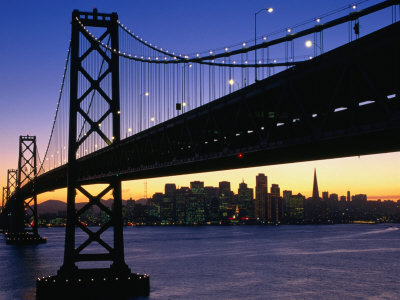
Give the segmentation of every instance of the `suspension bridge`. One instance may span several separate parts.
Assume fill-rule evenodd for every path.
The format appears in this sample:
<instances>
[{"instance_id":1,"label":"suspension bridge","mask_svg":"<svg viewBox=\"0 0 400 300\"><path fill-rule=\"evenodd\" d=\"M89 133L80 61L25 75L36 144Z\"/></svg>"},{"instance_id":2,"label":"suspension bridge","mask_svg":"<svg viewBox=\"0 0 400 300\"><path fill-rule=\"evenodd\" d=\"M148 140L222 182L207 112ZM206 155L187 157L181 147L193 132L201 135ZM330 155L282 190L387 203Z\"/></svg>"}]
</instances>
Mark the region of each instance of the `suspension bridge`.
<instances>
[{"instance_id":1,"label":"suspension bridge","mask_svg":"<svg viewBox=\"0 0 400 300\"><path fill-rule=\"evenodd\" d=\"M35 136L20 136L18 169L8 170L7 186L3 188L1 223L7 243L22 244L42 243L47 241L38 235L37 195L55 189L67 187L67 220L64 261L57 275L37 280L37 296L50 298L61 293L82 295L97 293L101 295L118 291L127 295L147 295L149 291L149 276L132 273L124 260L121 181L153 177L359 155L399 151L400 117L400 44L399 1L390 0L362 9L350 8L350 13L337 17L326 15L270 35L256 37L254 41L206 52L184 54L160 47L145 40L122 24L116 14L74 11L72 15L72 33L50 138L44 156L40 159ZM93 206L98 206L110 220L96 231L86 227L79 221L79 216ZM391 13L387 24L365 35L360 35L360 26L365 18L385 10ZM326 47L328 34L338 27L347 29L348 42L333 48ZM77 268L83 263L97 263L110 260L110 268ZM107 186L97 195L92 195L84 185L101 183ZM89 200L79 211L74 207L77 190ZM111 191L114 199L113 208L106 208L99 200ZM112 227L113 241L103 240L102 234ZM77 229L87 233L87 239L77 238ZM304 53L303 47L311 48L312 55ZM93 242L100 245L96 248L91 248Z\"/></svg>"}]
</instances>

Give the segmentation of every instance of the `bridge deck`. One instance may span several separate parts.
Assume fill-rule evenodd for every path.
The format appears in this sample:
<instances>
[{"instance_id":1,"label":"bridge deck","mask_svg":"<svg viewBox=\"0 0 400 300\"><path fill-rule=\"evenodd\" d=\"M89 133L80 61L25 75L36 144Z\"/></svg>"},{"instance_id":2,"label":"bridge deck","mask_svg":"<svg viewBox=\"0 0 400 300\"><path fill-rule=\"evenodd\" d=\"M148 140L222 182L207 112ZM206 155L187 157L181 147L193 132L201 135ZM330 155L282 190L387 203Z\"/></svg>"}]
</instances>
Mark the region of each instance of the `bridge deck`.
<instances>
[{"instance_id":1,"label":"bridge deck","mask_svg":"<svg viewBox=\"0 0 400 300\"><path fill-rule=\"evenodd\" d=\"M79 159L79 180L83 183L98 183L116 176L126 180L227 169L313 160L396 151L400 150L400 102L399 98L400 48L400 24L396 23L378 31L231 94L121 141L118 145L112 145ZM40 193L66 186L67 166L62 166L38 177L35 184L35 192ZM30 186L23 186L21 193L31 190ZM242 158L237 157L239 153L243 154Z\"/></svg>"}]
</instances>

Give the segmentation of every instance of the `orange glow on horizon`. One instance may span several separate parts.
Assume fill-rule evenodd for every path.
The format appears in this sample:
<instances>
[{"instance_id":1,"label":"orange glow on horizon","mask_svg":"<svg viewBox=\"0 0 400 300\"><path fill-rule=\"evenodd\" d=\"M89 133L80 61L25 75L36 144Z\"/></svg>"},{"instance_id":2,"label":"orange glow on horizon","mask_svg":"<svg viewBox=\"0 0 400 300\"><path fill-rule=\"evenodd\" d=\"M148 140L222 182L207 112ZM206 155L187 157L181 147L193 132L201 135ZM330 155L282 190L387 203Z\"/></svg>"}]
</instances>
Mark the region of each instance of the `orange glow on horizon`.
<instances>
[{"instance_id":1,"label":"orange glow on horizon","mask_svg":"<svg viewBox=\"0 0 400 300\"><path fill-rule=\"evenodd\" d=\"M192 174L128 181L122 182L122 191L123 199L140 199L145 197L145 182L147 182L147 194L149 199L155 192L164 192L164 184L169 183L175 183L177 187L190 186L190 182L195 180L204 181L205 185L217 187L220 181L230 181L232 190L237 193L238 186L243 180L251 188L255 188L255 178L258 173L265 173L268 177L268 187L273 183L279 184L281 190L292 190L293 194L301 193L307 197L311 197L313 180L313 171L316 167L320 194L325 191L338 194L339 196L346 195L349 189L351 195L360 194L367 194L369 200L400 200L400 173L397 169L400 165L400 152L386 154L359 156L336 159L323 160L240 169ZM49 199L66 201L66 188L38 195L39 203ZM99 193L101 189L99 185L90 186L92 193ZM88 201L82 195L77 194L77 202ZM103 198L111 197L110 194Z\"/></svg>"}]
</instances>

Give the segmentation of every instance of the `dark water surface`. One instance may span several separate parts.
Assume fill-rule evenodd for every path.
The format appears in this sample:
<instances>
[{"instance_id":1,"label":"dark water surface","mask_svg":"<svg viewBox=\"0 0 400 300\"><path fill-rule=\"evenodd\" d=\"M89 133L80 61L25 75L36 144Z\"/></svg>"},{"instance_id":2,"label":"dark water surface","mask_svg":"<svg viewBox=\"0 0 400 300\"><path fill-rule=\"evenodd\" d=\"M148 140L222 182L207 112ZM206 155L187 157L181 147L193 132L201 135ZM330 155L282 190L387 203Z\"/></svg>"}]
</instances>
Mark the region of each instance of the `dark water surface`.
<instances>
[{"instance_id":1,"label":"dark water surface","mask_svg":"<svg viewBox=\"0 0 400 300\"><path fill-rule=\"evenodd\" d=\"M151 294L148 300L159 299L400 299L400 225L373 225L270 226L188 227L130 227L124 229L126 261L134 272L150 274ZM3 235L0 239L0 299L35 299L35 278L55 274L62 262L64 242L64 228L41 229L41 235L48 237L48 243L43 245L20 247L6 244Z\"/></svg>"}]
</instances>

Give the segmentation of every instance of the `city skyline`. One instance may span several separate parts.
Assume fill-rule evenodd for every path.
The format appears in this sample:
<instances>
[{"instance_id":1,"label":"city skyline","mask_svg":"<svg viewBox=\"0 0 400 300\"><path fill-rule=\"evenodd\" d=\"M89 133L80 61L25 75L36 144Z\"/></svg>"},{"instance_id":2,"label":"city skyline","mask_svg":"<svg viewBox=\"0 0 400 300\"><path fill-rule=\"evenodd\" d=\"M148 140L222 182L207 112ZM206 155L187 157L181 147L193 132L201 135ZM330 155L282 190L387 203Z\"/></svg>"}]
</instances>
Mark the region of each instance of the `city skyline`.
<instances>
[{"instance_id":1,"label":"city skyline","mask_svg":"<svg viewBox=\"0 0 400 300\"><path fill-rule=\"evenodd\" d=\"M147 1L139 1L134 4L126 3L110 3L106 1L72 1L65 3L19 1L15 3L5 3L2 8L6 11L20 11L20 17L16 23L10 14L6 14L0 21L1 28L5 41L1 54L9 59L0 61L0 83L2 112L1 127L7 129L0 132L2 143L0 162L0 185L5 186L7 169L16 168L18 139L19 135L30 134L38 137L39 154L43 155L54 115L68 41L70 37L70 20L72 10L76 8L89 11L95 6L101 11L116 11L125 25L138 31L141 35L158 44L170 49L176 47L184 53L192 53L198 50L214 49L243 41L251 40L253 35L254 13L267 5L262 1L254 1L250 4L237 1L222 1L218 2L206 1L199 7L193 3L178 1L168 5L160 1L149 10ZM243 177L250 186L255 186L255 173L270 173L271 182L281 182L282 189L291 186L297 191L307 196L312 192L308 182L314 168L320 171L321 190L333 190L342 195L346 190L365 192L370 198L395 199L400 198L399 181L400 152L384 154L291 164L176 176L172 180L183 186L188 181L197 179L214 183L219 176L231 181L236 188ZM292 25L315 17L342 6L348 5L350 1L310 1L306 3L271 1L267 4L276 10L270 15L259 15L257 22L260 35L288 26L288 19ZM123 197L141 198L144 193L144 180L123 182ZM147 179L148 194L161 188L170 178ZM52 198L66 200L66 189L58 191L38 196L40 201ZM368 29L366 24L361 24L362 33ZM36 43L42 40L52 40L52 43ZM53 7L50 15L46 7ZM369 1L368 5L373 4L380 1ZM28 29L36 34L28 35ZM22 81L25 88L21 89Z\"/></svg>"},{"instance_id":2,"label":"city skyline","mask_svg":"<svg viewBox=\"0 0 400 300\"><path fill-rule=\"evenodd\" d=\"M327 184L322 181L317 168L312 168L311 173L308 179L308 185L301 189L296 189L296 184L291 184L285 181L283 184L274 178L282 178L280 172L284 171L277 164L276 168L278 177L270 176L266 170L275 166L252 168L249 169L260 171L252 176L242 177L239 181L232 181L227 178L221 177L216 181L212 181L207 174L210 173L224 173L230 171L225 171L201 173L190 175L190 180L187 175L175 176L171 177L178 180L176 181L170 180L163 177L155 179L141 180L135 181L136 190L132 193L131 187L131 182L123 183L122 191L123 193L123 199L131 199L135 200L142 199L150 199L154 194L164 192L165 186L169 184L175 184L177 189L186 187L190 187L191 182L203 182L204 186L215 187L222 181L230 181L231 191L238 195L238 190L242 182L246 183L248 187L254 189L254 199L256 199L256 179L258 175L263 174L267 177L267 193L269 193L272 185L277 184L282 192L287 190L293 192L293 194L300 194L307 198L313 198L314 178L314 169L317 173L319 196L322 200L322 194L327 191L329 194L338 194L339 197L344 196L348 197L348 192L350 195L367 194L368 201L383 200L400 200L400 195L393 194L375 195L368 194L369 188L363 190L361 185L358 189L353 189L350 185L336 189L327 189ZM64 201L63 196L66 192L64 188L53 192L46 193L38 196L38 204L47 200L59 200ZM88 190L93 191L97 190L96 185L91 185ZM324 178L330 173L322 172ZM111 199L111 193L102 198L106 199L109 195ZM59 194L61 198L57 198ZM340 186L339 184L334 186Z\"/></svg>"}]
</instances>

